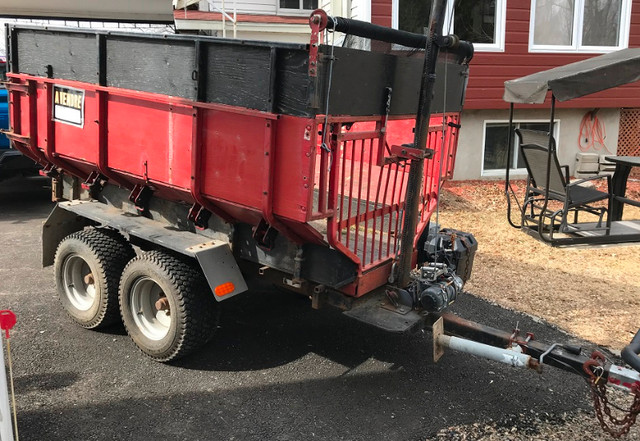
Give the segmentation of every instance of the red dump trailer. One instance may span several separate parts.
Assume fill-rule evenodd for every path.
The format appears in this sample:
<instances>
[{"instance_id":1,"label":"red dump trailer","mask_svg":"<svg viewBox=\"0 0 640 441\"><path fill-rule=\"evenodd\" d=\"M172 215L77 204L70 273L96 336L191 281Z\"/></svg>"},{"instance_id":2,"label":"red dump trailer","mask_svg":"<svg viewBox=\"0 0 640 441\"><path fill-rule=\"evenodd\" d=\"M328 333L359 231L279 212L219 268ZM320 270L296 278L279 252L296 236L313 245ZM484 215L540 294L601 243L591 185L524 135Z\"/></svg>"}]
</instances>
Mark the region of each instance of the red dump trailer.
<instances>
[{"instance_id":1,"label":"red dump trailer","mask_svg":"<svg viewBox=\"0 0 640 441\"><path fill-rule=\"evenodd\" d=\"M470 275L477 243L471 234L428 225L443 181L452 175L472 45L441 34L445 1L433 2L431 23L427 37L327 15L319 10L310 15L311 39L308 45L240 41L197 36L132 34L8 25L10 129L5 132L16 148L40 164L52 180L56 206L43 226L43 265L53 265L60 300L70 317L85 328L97 328L121 320L139 349L157 361L170 361L190 352L210 339L217 304L248 290L247 280L259 277L310 297L313 308L329 305L342 309L346 315L391 331L401 332L417 326L433 325L435 359L444 347L539 371L546 364L584 375L593 387L595 400L601 399L605 384L632 390L636 399L627 419L613 421L612 433L624 433L640 411L640 333L622 353L632 370L610 363L600 354L585 355L578 346L539 343L532 335L501 331L442 312L459 294ZM329 30L427 50L380 53L319 44Z\"/></svg>"},{"instance_id":2,"label":"red dump trailer","mask_svg":"<svg viewBox=\"0 0 640 441\"><path fill-rule=\"evenodd\" d=\"M290 288L314 297L314 304L336 303L350 309L350 302L386 285L399 250L408 179L416 151L412 146L425 52L394 55L317 44L320 28L316 22L311 45L251 42L195 36L131 34L9 25L8 29L11 130L7 133L17 148L43 166L44 172L53 178L53 193L59 203L43 229L43 264L54 266L62 302L74 320L90 329L118 320L118 297L125 325L143 351L160 360L170 360L187 352L207 336L190 345L180 343L188 329L177 329L172 320L177 306L158 280L138 285L134 276L131 296L118 295L127 285L126 274L163 269L169 285L188 267L203 275L209 288L197 296L210 306L247 290L246 278L260 274ZM439 185L452 174L469 58L452 53L439 58L436 70L438 76L426 138L429 159L420 162L425 178L420 186L419 217L410 248L424 249L429 218L436 205ZM183 313L187 319L211 308L200 307ZM150 252L134 258L133 245ZM403 330L419 320L401 319ZM419 260L417 250L411 257L414 264Z\"/></svg>"}]
</instances>

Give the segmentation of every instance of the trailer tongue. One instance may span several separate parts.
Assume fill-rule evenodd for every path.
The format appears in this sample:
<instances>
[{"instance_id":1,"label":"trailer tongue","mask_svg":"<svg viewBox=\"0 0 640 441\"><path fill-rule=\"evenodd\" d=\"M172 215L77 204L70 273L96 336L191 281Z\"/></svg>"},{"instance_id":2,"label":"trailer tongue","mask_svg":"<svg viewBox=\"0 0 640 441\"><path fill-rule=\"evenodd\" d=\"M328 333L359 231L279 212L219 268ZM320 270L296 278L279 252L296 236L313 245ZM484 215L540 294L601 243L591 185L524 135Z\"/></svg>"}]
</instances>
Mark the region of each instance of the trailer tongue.
<instances>
[{"instance_id":1,"label":"trailer tongue","mask_svg":"<svg viewBox=\"0 0 640 441\"><path fill-rule=\"evenodd\" d=\"M473 235L428 224L437 206L441 181L452 176L463 99L472 46L452 36L441 36L444 2L434 2L429 30L426 37L314 12L310 17L311 45L250 42L189 36L161 36L13 26L8 27L11 128L7 134L17 148L41 164L53 181L54 198L59 201L43 228L43 265L53 265L62 304L73 320L87 328L97 328L121 319L138 348L155 360L166 362L188 354L211 338L218 303L246 291L250 277L263 278L310 297L313 306L334 305L352 317L396 333L433 323L436 359L445 347L539 370L546 364L580 374L590 381L598 399L605 384L620 386L633 392L636 402L616 433L625 433L639 411L639 372L606 363L602 356L584 357L580 348L558 345L547 346L515 332L508 334L441 312L460 295L470 274L477 245ZM426 49L425 56L373 53L319 44L328 31L338 31ZM636 340L623 356L636 370L639 348Z\"/></svg>"}]
</instances>

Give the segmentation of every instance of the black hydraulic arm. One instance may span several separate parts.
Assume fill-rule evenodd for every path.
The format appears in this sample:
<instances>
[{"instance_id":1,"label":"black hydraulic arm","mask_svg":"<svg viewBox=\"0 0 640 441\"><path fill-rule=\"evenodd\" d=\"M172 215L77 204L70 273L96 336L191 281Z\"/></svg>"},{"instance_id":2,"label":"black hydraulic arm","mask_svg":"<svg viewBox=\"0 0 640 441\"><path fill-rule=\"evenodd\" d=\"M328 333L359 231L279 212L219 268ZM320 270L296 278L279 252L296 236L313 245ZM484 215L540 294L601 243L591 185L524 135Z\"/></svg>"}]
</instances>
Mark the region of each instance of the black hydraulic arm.
<instances>
[{"instance_id":1,"label":"black hydraulic arm","mask_svg":"<svg viewBox=\"0 0 640 441\"><path fill-rule=\"evenodd\" d=\"M427 36L422 34L413 33L394 29L362 21L338 17L329 17L327 23L327 28L343 33L401 45L407 47L422 49L426 48L427 40ZM473 56L473 45L466 41L462 41L453 35L437 37L436 43L439 47L457 55L462 59L469 61Z\"/></svg>"},{"instance_id":2,"label":"black hydraulic arm","mask_svg":"<svg viewBox=\"0 0 640 441\"><path fill-rule=\"evenodd\" d=\"M311 20L318 20L320 25L319 30L321 31L326 29L347 34L400 45L411 48L422 49L427 49L427 35L408 32L348 18L328 16L323 10L317 9L311 15ZM434 28L434 44L442 50L455 55L460 62L468 63L472 58L474 54L473 44L469 42L461 40L456 35L448 35L444 36L440 35L440 29L442 29L442 20L440 20L438 29Z\"/></svg>"},{"instance_id":3,"label":"black hydraulic arm","mask_svg":"<svg viewBox=\"0 0 640 441\"><path fill-rule=\"evenodd\" d=\"M425 49L425 58L421 82L413 148L421 153L412 159L408 178L400 250L397 265L396 287L404 288L409 284L414 240L419 212L420 191L424 176L424 159L430 157L426 147L432 98L436 77L436 68L439 51L445 49L457 55L457 63L468 63L473 55L473 44L461 41L455 36L441 36L444 23L446 0L437 0L432 4L427 35L416 34L404 31L391 29L365 22L337 17L330 17L321 9L315 10L310 17L310 23L319 31L327 29L376 40L399 44L410 47Z\"/></svg>"},{"instance_id":4,"label":"black hydraulic arm","mask_svg":"<svg viewBox=\"0 0 640 441\"><path fill-rule=\"evenodd\" d=\"M426 48L426 36L405 31L385 27L366 22L339 17L328 17L328 21L327 28L343 33L402 45L407 47L422 48Z\"/></svg>"},{"instance_id":5,"label":"black hydraulic arm","mask_svg":"<svg viewBox=\"0 0 640 441\"><path fill-rule=\"evenodd\" d=\"M436 65L439 49L435 41L444 21L446 0L438 0L433 2L430 15L425 59L417 113L413 148L422 151L427 156L426 146L432 97L435 80ZM419 200L424 174L424 158L414 158L411 162L408 178L400 250L397 265L397 277L396 286L403 289L409 284L414 240L419 212Z\"/></svg>"}]
</instances>

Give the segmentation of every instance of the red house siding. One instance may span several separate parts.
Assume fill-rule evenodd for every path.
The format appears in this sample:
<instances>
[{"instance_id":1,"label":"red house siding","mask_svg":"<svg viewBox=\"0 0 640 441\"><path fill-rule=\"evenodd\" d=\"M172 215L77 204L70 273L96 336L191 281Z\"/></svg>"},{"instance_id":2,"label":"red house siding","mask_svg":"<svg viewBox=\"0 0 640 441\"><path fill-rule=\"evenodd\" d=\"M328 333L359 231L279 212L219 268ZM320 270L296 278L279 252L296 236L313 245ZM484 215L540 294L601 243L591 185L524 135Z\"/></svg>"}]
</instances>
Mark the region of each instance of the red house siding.
<instances>
[{"instance_id":1,"label":"red house siding","mask_svg":"<svg viewBox=\"0 0 640 441\"><path fill-rule=\"evenodd\" d=\"M391 27L392 7L392 0L372 0L371 11L371 15L372 23L384 26Z\"/></svg>"},{"instance_id":2,"label":"red house siding","mask_svg":"<svg viewBox=\"0 0 640 441\"><path fill-rule=\"evenodd\" d=\"M509 1L507 5L505 43L505 52L476 52L471 64L469 81L465 105L465 109L495 109L508 108L508 104L502 100L504 81L595 56L594 54L560 54L528 53L528 47L530 12L530 2L521 2ZM638 82L565 103L558 103L559 107L574 107L595 108L640 107L640 82ZM391 26L392 6L391 0L372 0L372 23L387 26ZM630 27L629 47L640 47L640 0L633 0Z\"/></svg>"}]
</instances>

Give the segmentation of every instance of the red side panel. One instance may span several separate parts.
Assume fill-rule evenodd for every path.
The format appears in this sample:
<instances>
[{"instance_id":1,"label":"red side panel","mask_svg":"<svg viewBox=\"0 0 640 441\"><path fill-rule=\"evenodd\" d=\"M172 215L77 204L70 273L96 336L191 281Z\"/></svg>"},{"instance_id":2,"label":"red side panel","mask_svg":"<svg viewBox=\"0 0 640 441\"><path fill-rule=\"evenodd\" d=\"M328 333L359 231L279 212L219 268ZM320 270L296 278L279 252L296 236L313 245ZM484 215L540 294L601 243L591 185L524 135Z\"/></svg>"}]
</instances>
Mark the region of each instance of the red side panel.
<instances>
[{"instance_id":1,"label":"red side panel","mask_svg":"<svg viewBox=\"0 0 640 441\"><path fill-rule=\"evenodd\" d=\"M250 207L260 208L264 189L263 167L264 161L264 146L267 141L266 120L259 117L235 114L213 110L206 110L203 114L202 139L204 150L202 168L204 175L203 193L208 197L230 201Z\"/></svg>"},{"instance_id":2,"label":"red side panel","mask_svg":"<svg viewBox=\"0 0 640 441\"><path fill-rule=\"evenodd\" d=\"M313 199L314 162L316 158L315 147L317 128L315 120L286 116L282 116L277 121L275 158L274 193L276 197L273 202L275 213L284 217L302 222L306 222L312 209Z\"/></svg>"},{"instance_id":3,"label":"red side panel","mask_svg":"<svg viewBox=\"0 0 640 441\"><path fill-rule=\"evenodd\" d=\"M29 98L27 94L19 93L13 93L11 96L13 100L17 100L17 107L19 111L16 116L14 113L12 120L12 127L21 129L21 133L25 136L31 136L31 128L29 124L30 118L30 112L31 108L29 104ZM15 104L10 109L11 112L16 108ZM40 95L40 91L38 91L38 96Z\"/></svg>"},{"instance_id":4,"label":"red side panel","mask_svg":"<svg viewBox=\"0 0 640 441\"><path fill-rule=\"evenodd\" d=\"M233 218L247 222L274 215L304 224L308 220L313 201L313 182L317 125L314 119L275 115L246 109L200 103L164 96L69 81L10 74L13 86L12 125L18 134L28 137L37 132L36 145L48 162L84 179L92 172L99 171L126 187L146 183L153 186L157 194L170 198L193 202L193 192L223 208ZM83 126L78 126L52 120L52 89L55 84L84 91ZM36 97L33 101L26 91L28 81L35 85Z\"/></svg>"},{"instance_id":5,"label":"red side panel","mask_svg":"<svg viewBox=\"0 0 640 441\"><path fill-rule=\"evenodd\" d=\"M83 127L78 127L73 125L61 123L54 123L55 153L66 158L72 158L78 161L92 163L96 163L98 159L98 151L97 147L98 133L96 94L94 91L85 91L85 102L84 123ZM39 88L38 109L38 114L46 114L47 101L45 88ZM46 118L38 118L40 124L45 126L38 130L39 135L46 137L46 124L47 124Z\"/></svg>"},{"instance_id":6,"label":"red side panel","mask_svg":"<svg viewBox=\"0 0 640 441\"><path fill-rule=\"evenodd\" d=\"M109 131L107 139L108 167L114 170L123 171L156 182L169 184L186 190L190 184L191 138L192 109L184 106L175 106L165 102L144 101L137 98L119 96L110 94L108 98L107 114Z\"/></svg>"},{"instance_id":7,"label":"red side panel","mask_svg":"<svg viewBox=\"0 0 640 441\"><path fill-rule=\"evenodd\" d=\"M330 244L358 264L358 280L344 289L346 294L361 295L385 282L388 275L389 264L396 254L403 213L410 157L398 155L396 146L412 142L414 120L406 117L388 120L384 117L329 117L327 136L323 141L318 134L325 122L323 118L312 119L274 114L236 107L190 101L173 97L69 81L10 74L13 136L19 148L39 158L48 169L59 168L84 180L99 173L122 186L132 189L139 184L151 186L159 197L191 203L217 213L232 222L244 222L255 226L264 221L296 243ZM425 162L426 179L423 184L418 234L422 231L433 209L438 187L451 173L457 138L458 115L448 115L444 125L441 117L432 117L427 144L436 152L436 157ZM66 123L52 119L54 85L83 90L82 123Z\"/></svg>"}]
</instances>

